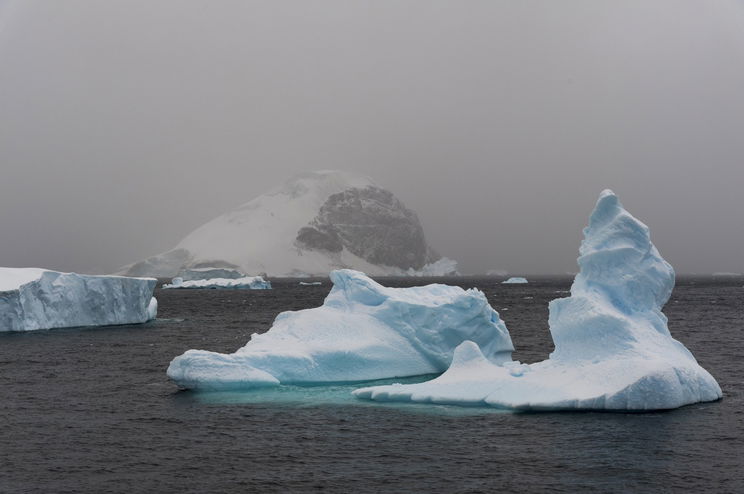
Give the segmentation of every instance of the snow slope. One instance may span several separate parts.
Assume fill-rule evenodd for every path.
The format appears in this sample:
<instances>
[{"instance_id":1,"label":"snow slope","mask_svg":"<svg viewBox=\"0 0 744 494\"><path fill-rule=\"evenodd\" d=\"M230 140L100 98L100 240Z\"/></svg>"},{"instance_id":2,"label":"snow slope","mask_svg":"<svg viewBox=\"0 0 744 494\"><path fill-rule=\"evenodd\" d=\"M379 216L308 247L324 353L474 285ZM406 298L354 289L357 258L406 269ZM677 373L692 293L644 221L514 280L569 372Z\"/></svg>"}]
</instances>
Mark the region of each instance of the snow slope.
<instances>
[{"instance_id":1,"label":"snow slope","mask_svg":"<svg viewBox=\"0 0 744 494\"><path fill-rule=\"evenodd\" d=\"M37 268L0 268L0 331L20 331L68 327L112 325L142 323L155 318L157 311L157 301L152 295L157 280L149 278L134 278L115 276L94 276L64 273Z\"/></svg>"},{"instance_id":2,"label":"snow slope","mask_svg":"<svg viewBox=\"0 0 744 494\"><path fill-rule=\"evenodd\" d=\"M409 274L449 274L433 269L454 271L453 261L435 264L441 258L427 246L417 217L390 193L378 187L367 177L349 172L325 170L302 174L289 180L279 187L246 203L234 210L220 216L191 232L172 250L123 268L122 275L172 277L185 268L235 268L252 275L286 276L327 275L330 271L340 268L354 268L372 275L402 275Z\"/></svg>"},{"instance_id":3,"label":"snow slope","mask_svg":"<svg viewBox=\"0 0 744 494\"><path fill-rule=\"evenodd\" d=\"M547 360L531 365L512 362L497 366L487 360L476 342L465 342L457 348L450 368L438 378L421 384L368 387L353 392L357 397L381 401L407 401L489 406L525 410L599 409L604 410L643 410L668 409L721 398L721 390L714 378L700 366L686 347L671 336L662 309L674 287L674 271L650 241L648 228L625 210L614 193L606 189L601 194L584 234L578 261L580 268L571 289L571 297L551 301L549 323L555 349Z\"/></svg>"},{"instance_id":4,"label":"snow slope","mask_svg":"<svg viewBox=\"0 0 744 494\"><path fill-rule=\"evenodd\" d=\"M465 340L477 341L490 362L499 363L509 360L513 348L506 328L496 312L490 307L483 292L436 284L410 288L388 288L380 285L363 274L352 270L337 270L330 274L334 286L321 307L279 314L269 332L254 335L246 345L231 355L198 350L189 350L172 361L167 372L169 377L182 387L203 390L237 389L285 383L349 382L443 372L450 363L454 349Z\"/></svg>"}]
</instances>

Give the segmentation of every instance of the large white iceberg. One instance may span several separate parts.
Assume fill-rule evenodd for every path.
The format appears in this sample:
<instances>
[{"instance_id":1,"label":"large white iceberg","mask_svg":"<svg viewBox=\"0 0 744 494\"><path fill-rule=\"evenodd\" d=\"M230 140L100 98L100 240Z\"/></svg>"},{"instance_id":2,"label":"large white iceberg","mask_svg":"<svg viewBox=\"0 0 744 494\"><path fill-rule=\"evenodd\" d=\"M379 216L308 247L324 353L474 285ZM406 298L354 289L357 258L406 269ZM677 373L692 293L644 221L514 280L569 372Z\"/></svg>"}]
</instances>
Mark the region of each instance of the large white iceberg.
<instances>
[{"instance_id":1,"label":"large white iceberg","mask_svg":"<svg viewBox=\"0 0 744 494\"><path fill-rule=\"evenodd\" d=\"M237 389L284 383L300 384L360 381L443 372L451 362L454 350L462 341L471 340L477 342L486 358L495 364L509 361L513 347L508 333L498 314L490 307L484 294L480 291L438 284L409 288L390 288L382 286L360 272L345 269L331 272L330 276L334 286L321 307L279 314L269 332L254 334L248 344L233 354L222 354L198 350L189 350L172 361L166 373L181 387L205 390Z\"/></svg>"},{"instance_id":2,"label":"large white iceberg","mask_svg":"<svg viewBox=\"0 0 744 494\"><path fill-rule=\"evenodd\" d=\"M271 289L271 283L260 276L250 277L249 276L238 278L225 278L203 279L198 279L187 281L179 277L174 278L170 284L164 284L162 289L249 289L253 290L262 289Z\"/></svg>"},{"instance_id":3,"label":"large white iceberg","mask_svg":"<svg viewBox=\"0 0 744 494\"><path fill-rule=\"evenodd\" d=\"M687 348L670 335L662 308L669 298L674 285L674 272L650 241L648 228L624 210L613 191L605 190L600 196L587 228L578 259L580 270L571 289L571 297L551 301L549 323L555 349L547 360L531 365L509 362L498 366L484 358L478 342L465 342L457 348L452 364L444 374L431 381L418 384L368 387L354 392L357 397L382 401L406 401L472 405L488 405L501 408L529 410L584 409L620 410L670 409L697 402L712 401L721 398L721 389L713 377L699 365Z\"/></svg>"},{"instance_id":4,"label":"large white iceberg","mask_svg":"<svg viewBox=\"0 0 744 494\"><path fill-rule=\"evenodd\" d=\"M154 278L135 278L115 276L97 276L63 273L37 268L0 268L0 331L20 331L69 327L131 324L142 323L155 318L157 313L157 300L152 297L156 282Z\"/></svg>"}]
</instances>

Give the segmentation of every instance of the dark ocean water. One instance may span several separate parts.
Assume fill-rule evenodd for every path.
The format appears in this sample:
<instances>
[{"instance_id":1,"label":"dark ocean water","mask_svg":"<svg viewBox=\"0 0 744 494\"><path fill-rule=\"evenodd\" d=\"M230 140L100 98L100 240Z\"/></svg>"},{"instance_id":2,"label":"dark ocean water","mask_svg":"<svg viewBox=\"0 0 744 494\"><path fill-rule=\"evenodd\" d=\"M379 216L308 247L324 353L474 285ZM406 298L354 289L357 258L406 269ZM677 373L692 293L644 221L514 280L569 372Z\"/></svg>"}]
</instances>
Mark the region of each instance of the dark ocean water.
<instances>
[{"instance_id":1,"label":"dark ocean water","mask_svg":"<svg viewBox=\"0 0 744 494\"><path fill-rule=\"evenodd\" d=\"M262 392L203 395L178 391L164 373L171 358L192 347L230 353L244 344L251 333L265 331L280 311L320 306L330 286L299 286L296 280L273 280L274 291L158 291L159 320L145 325L0 334L0 492L302 492L307 491L368 492L744 492L744 343L744 279L680 279L666 310L672 332L716 378L724 391L723 401L656 413L509 413L447 407L371 404L349 398L351 387L291 388ZM490 278L452 278L439 281L482 289L507 323L517 350L514 357L525 362L542 361L552 349L547 326L547 303L569 289L570 279L541 279L526 285L502 285ZM421 280L389 279L383 283L394 286L418 285Z\"/></svg>"}]
</instances>

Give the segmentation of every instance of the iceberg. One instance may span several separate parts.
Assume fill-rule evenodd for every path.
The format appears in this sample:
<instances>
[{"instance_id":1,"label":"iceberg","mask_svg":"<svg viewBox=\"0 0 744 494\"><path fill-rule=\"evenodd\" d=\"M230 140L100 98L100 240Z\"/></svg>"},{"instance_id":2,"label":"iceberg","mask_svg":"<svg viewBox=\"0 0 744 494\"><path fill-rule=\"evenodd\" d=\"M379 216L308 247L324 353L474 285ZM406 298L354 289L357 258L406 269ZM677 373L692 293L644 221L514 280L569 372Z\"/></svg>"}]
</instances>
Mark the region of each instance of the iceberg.
<instances>
[{"instance_id":1,"label":"iceberg","mask_svg":"<svg viewBox=\"0 0 744 494\"><path fill-rule=\"evenodd\" d=\"M310 282L306 282L300 281L299 284L301 286L318 286L322 285L322 282L318 281Z\"/></svg>"},{"instance_id":2,"label":"iceberg","mask_svg":"<svg viewBox=\"0 0 744 494\"><path fill-rule=\"evenodd\" d=\"M523 277L511 277L501 283L504 284L524 284L529 283L527 279Z\"/></svg>"},{"instance_id":3,"label":"iceberg","mask_svg":"<svg viewBox=\"0 0 744 494\"><path fill-rule=\"evenodd\" d=\"M459 274L457 265L458 265L457 261L451 259L443 256L442 258L432 263L424 265L420 270L416 270L410 267L405 273L406 276L417 277L433 277L458 276Z\"/></svg>"},{"instance_id":4,"label":"iceberg","mask_svg":"<svg viewBox=\"0 0 744 494\"><path fill-rule=\"evenodd\" d=\"M484 294L478 290L437 284L408 288L386 288L358 271L344 269L331 272L330 276L333 286L322 306L305 310L284 312L278 315L269 331L262 334L253 334L251 340L234 354L223 354L199 350L189 350L171 361L167 375L181 387L200 390L231 390L281 384L302 384L354 382L443 372L450 365L455 347L467 340L476 342L487 360L495 364L510 361L513 348L509 334L498 313L491 308Z\"/></svg>"},{"instance_id":5,"label":"iceberg","mask_svg":"<svg viewBox=\"0 0 744 494\"><path fill-rule=\"evenodd\" d=\"M157 300L152 296L156 283L155 278L135 278L115 276L98 276L64 273L38 268L0 268L0 331L22 331L70 327L134 324L143 323L157 316Z\"/></svg>"},{"instance_id":6,"label":"iceberg","mask_svg":"<svg viewBox=\"0 0 744 494\"><path fill-rule=\"evenodd\" d=\"M456 349L449 369L436 379L419 384L366 387L353 392L358 398L382 401L406 401L466 405L477 405L519 410L647 410L670 409L689 404L721 399L721 389L713 377L699 365L689 350L670 335L662 308L671 295L674 284L674 271L651 242L648 227L627 212L612 191L606 190L601 193L584 234L578 261L580 270L573 283L569 297L551 301L549 308L549 325L555 348L547 360L530 365L510 361L498 365L486 358L477 341L464 342Z\"/></svg>"},{"instance_id":7,"label":"iceberg","mask_svg":"<svg viewBox=\"0 0 744 494\"><path fill-rule=\"evenodd\" d=\"M222 278L185 280L180 277L173 278L171 283L162 285L162 289L249 289L254 290L267 289L271 289L271 283L260 276L250 277L246 276L239 278Z\"/></svg>"}]
</instances>

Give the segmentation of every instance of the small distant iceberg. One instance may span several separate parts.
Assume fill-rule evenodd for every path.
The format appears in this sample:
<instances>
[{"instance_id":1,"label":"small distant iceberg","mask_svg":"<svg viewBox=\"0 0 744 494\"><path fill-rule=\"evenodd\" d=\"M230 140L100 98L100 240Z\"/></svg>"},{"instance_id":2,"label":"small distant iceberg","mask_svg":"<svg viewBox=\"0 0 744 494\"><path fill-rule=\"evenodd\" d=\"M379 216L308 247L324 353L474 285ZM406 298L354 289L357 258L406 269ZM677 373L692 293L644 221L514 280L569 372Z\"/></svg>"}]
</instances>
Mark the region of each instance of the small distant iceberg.
<instances>
[{"instance_id":1,"label":"small distant iceberg","mask_svg":"<svg viewBox=\"0 0 744 494\"><path fill-rule=\"evenodd\" d=\"M606 189L601 194L585 231L578 261L580 271L573 283L570 296L552 301L549 307L549 325L555 348L547 360L529 365L511 361L496 363L487 358L477 342L467 341L457 347L448 370L436 379L421 384L373 386L353 391L359 399L485 406L517 410L647 410L670 409L690 404L721 399L722 393L717 381L700 366L687 348L671 336L662 308L671 295L674 284L674 271L651 242L648 227L627 212L612 191Z\"/></svg>"},{"instance_id":2,"label":"small distant iceberg","mask_svg":"<svg viewBox=\"0 0 744 494\"><path fill-rule=\"evenodd\" d=\"M331 272L330 276L333 286L322 306L305 310L284 312L278 315L269 331L262 334L253 334L250 341L235 353L223 354L200 350L190 350L172 360L166 373L180 387L199 390L236 390L281 384L304 384L353 382L440 373L448 368L456 347L466 340L476 342L487 360L497 365L510 360L513 347L506 327L496 311L491 308L484 294L478 290L438 284L408 288L388 288L379 284L361 272L345 269Z\"/></svg>"},{"instance_id":3,"label":"small distant iceberg","mask_svg":"<svg viewBox=\"0 0 744 494\"><path fill-rule=\"evenodd\" d=\"M322 285L322 282L318 281L310 282L305 282L301 281L300 280L299 285L304 286L318 286Z\"/></svg>"},{"instance_id":4,"label":"small distant iceberg","mask_svg":"<svg viewBox=\"0 0 744 494\"><path fill-rule=\"evenodd\" d=\"M157 300L152 296L157 280L153 278L138 278L115 276L99 276L64 273L38 268L0 268L0 331L23 331L72 327L138 324L154 319L157 314Z\"/></svg>"},{"instance_id":5,"label":"small distant iceberg","mask_svg":"<svg viewBox=\"0 0 744 494\"><path fill-rule=\"evenodd\" d=\"M740 273L732 272L716 272L711 275L714 277L739 277L744 276L744 274Z\"/></svg>"},{"instance_id":6,"label":"small distant iceberg","mask_svg":"<svg viewBox=\"0 0 744 494\"><path fill-rule=\"evenodd\" d=\"M271 283L260 276L246 276L239 278L225 278L199 279L187 281L179 277L174 278L170 284L163 284L162 289L241 289L260 290L271 289Z\"/></svg>"},{"instance_id":7,"label":"small distant iceberg","mask_svg":"<svg viewBox=\"0 0 744 494\"><path fill-rule=\"evenodd\" d=\"M527 279L523 277L510 277L510 278L502 282L502 284L524 284L529 283Z\"/></svg>"},{"instance_id":8,"label":"small distant iceberg","mask_svg":"<svg viewBox=\"0 0 744 494\"><path fill-rule=\"evenodd\" d=\"M434 262L424 265L421 269L417 270L410 268L404 273L406 276L417 277L432 277L455 276L459 275L457 261L444 257Z\"/></svg>"}]
</instances>

